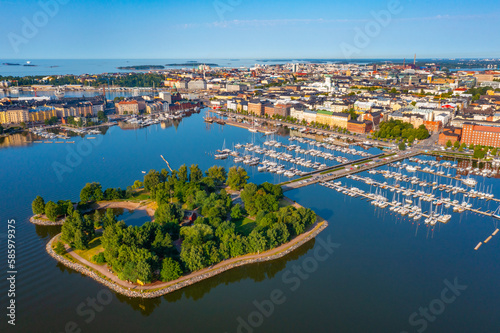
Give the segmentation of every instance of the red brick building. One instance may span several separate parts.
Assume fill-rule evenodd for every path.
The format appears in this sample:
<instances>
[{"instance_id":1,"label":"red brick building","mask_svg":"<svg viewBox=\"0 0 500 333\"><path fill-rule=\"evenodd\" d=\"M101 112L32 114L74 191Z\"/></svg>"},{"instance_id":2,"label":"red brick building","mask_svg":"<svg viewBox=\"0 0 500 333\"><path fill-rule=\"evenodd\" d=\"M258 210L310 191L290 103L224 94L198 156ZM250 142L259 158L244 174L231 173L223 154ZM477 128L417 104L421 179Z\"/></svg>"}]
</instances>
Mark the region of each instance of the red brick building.
<instances>
[{"instance_id":1,"label":"red brick building","mask_svg":"<svg viewBox=\"0 0 500 333\"><path fill-rule=\"evenodd\" d=\"M470 144L488 146L496 147L500 147L500 127L487 126L483 126L470 124L464 124L463 126L461 142L470 145Z\"/></svg>"},{"instance_id":2,"label":"red brick building","mask_svg":"<svg viewBox=\"0 0 500 333\"><path fill-rule=\"evenodd\" d=\"M448 127L444 128L443 132L439 134L438 144L444 146L449 140L453 145L456 141L460 141L462 131L460 128Z\"/></svg>"},{"instance_id":3,"label":"red brick building","mask_svg":"<svg viewBox=\"0 0 500 333\"><path fill-rule=\"evenodd\" d=\"M271 118L275 113L274 105L270 104L271 103L267 103L263 105L264 113L264 114L268 115Z\"/></svg>"},{"instance_id":4,"label":"red brick building","mask_svg":"<svg viewBox=\"0 0 500 333\"><path fill-rule=\"evenodd\" d=\"M347 130L352 133L362 134L369 133L372 129L374 124L370 121L366 121L360 122L352 120L347 121Z\"/></svg>"},{"instance_id":5,"label":"red brick building","mask_svg":"<svg viewBox=\"0 0 500 333\"><path fill-rule=\"evenodd\" d=\"M290 114L291 104L276 104L274 107L274 114L278 115L282 117L288 117Z\"/></svg>"},{"instance_id":6,"label":"red brick building","mask_svg":"<svg viewBox=\"0 0 500 333\"><path fill-rule=\"evenodd\" d=\"M442 124L441 121L424 121L424 125L429 132L431 133L435 133L439 132L442 128Z\"/></svg>"},{"instance_id":7,"label":"red brick building","mask_svg":"<svg viewBox=\"0 0 500 333\"><path fill-rule=\"evenodd\" d=\"M248 110L249 114L262 115L263 115L264 109L263 104L259 101L250 101L248 104Z\"/></svg>"}]
</instances>

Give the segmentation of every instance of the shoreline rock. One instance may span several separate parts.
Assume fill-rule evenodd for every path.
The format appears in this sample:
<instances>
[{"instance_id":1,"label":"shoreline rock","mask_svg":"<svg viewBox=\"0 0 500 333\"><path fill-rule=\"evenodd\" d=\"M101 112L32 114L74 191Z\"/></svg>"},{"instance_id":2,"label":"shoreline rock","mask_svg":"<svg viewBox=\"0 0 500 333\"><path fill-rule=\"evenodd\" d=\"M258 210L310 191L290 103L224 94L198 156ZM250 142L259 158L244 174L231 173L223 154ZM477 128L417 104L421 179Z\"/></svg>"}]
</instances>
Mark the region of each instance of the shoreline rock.
<instances>
[{"instance_id":1,"label":"shoreline rock","mask_svg":"<svg viewBox=\"0 0 500 333\"><path fill-rule=\"evenodd\" d=\"M47 220L44 220L38 219L34 216L32 216L29 220L32 224L44 226L61 226L64 224L65 220L66 219L61 219L55 222Z\"/></svg>"}]
</instances>

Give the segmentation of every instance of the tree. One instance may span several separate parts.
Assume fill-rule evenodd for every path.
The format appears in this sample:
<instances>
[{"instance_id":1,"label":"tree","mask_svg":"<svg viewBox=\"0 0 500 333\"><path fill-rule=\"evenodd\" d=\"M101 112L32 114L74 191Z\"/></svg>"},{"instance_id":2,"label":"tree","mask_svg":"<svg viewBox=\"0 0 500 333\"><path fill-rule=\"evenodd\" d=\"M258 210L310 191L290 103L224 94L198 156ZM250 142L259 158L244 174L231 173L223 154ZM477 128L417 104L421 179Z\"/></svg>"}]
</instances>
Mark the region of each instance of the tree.
<instances>
[{"instance_id":1,"label":"tree","mask_svg":"<svg viewBox=\"0 0 500 333\"><path fill-rule=\"evenodd\" d=\"M285 224L281 222L273 224L268 230L267 233L267 237L269 241L270 248L274 248L279 246L287 242L289 238L290 234Z\"/></svg>"},{"instance_id":2,"label":"tree","mask_svg":"<svg viewBox=\"0 0 500 333\"><path fill-rule=\"evenodd\" d=\"M454 146L453 144L454 148L454 149L458 149L460 146L460 142L459 141L455 141Z\"/></svg>"},{"instance_id":3,"label":"tree","mask_svg":"<svg viewBox=\"0 0 500 333\"><path fill-rule=\"evenodd\" d=\"M102 111L98 111L97 116L99 121L103 122L107 122L108 120L108 119L104 112Z\"/></svg>"},{"instance_id":4,"label":"tree","mask_svg":"<svg viewBox=\"0 0 500 333\"><path fill-rule=\"evenodd\" d=\"M216 185L220 186L221 185L226 182L227 176L226 171L224 167L214 166L212 166L207 170L206 175L214 180Z\"/></svg>"},{"instance_id":5,"label":"tree","mask_svg":"<svg viewBox=\"0 0 500 333\"><path fill-rule=\"evenodd\" d=\"M155 221L161 224L168 223L180 223L184 215L184 212L179 205L175 204L167 203L159 206L155 213Z\"/></svg>"},{"instance_id":6,"label":"tree","mask_svg":"<svg viewBox=\"0 0 500 333\"><path fill-rule=\"evenodd\" d=\"M160 174L158 171L151 169L144 177L144 187L146 191L153 191L160 182Z\"/></svg>"},{"instance_id":7,"label":"tree","mask_svg":"<svg viewBox=\"0 0 500 333\"><path fill-rule=\"evenodd\" d=\"M471 143L469 146L469 150L474 150L474 144Z\"/></svg>"},{"instance_id":8,"label":"tree","mask_svg":"<svg viewBox=\"0 0 500 333\"><path fill-rule=\"evenodd\" d=\"M171 258L167 258L163 260L160 275L163 282L166 282L175 280L179 278L183 273L183 272L179 263L175 260Z\"/></svg>"},{"instance_id":9,"label":"tree","mask_svg":"<svg viewBox=\"0 0 500 333\"><path fill-rule=\"evenodd\" d=\"M237 220L242 218L243 216L243 212L242 208L240 204L236 204L232 207L231 212L231 218Z\"/></svg>"},{"instance_id":10,"label":"tree","mask_svg":"<svg viewBox=\"0 0 500 333\"><path fill-rule=\"evenodd\" d=\"M247 181L249 178L246 171L241 167L231 167L229 170L228 177L226 183L232 190L239 190L243 188L247 183Z\"/></svg>"},{"instance_id":11,"label":"tree","mask_svg":"<svg viewBox=\"0 0 500 333\"><path fill-rule=\"evenodd\" d=\"M95 229L98 229L103 226L103 222L104 218L102 213L98 210L96 210L93 216L94 226Z\"/></svg>"},{"instance_id":12,"label":"tree","mask_svg":"<svg viewBox=\"0 0 500 333\"><path fill-rule=\"evenodd\" d=\"M193 164L190 168L190 182L194 183L198 183L202 180L203 176L203 172L202 171L198 166L198 165Z\"/></svg>"},{"instance_id":13,"label":"tree","mask_svg":"<svg viewBox=\"0 0 500 333\"><path fill-rule=\"evenodd\" d=\"M142 182L138 180L136 180L133 185L132 188L134 189L138 189L144 186L143 182Z\"/></svg>"},{"instance_id":14,"label":"tree","mask_svg":"<svg viewBox=\"0 0 500 333\"><path fill-rule=\"evenodd\" d=\"M446 144L446 147L449 148L453 145L451 141L452 140L448 140Z\"/></svg>"},{"instance_id":15,"label":"tree","mask_svg":"<svg viewBox=\"0 0 500 333\"><path fill-rule=\"evenodd\" d=\"M58 208L57 204L52 201L49 201L45 206L45 213L46 215L50 220L55 222L58 216Z\"/></svg>"},{"instance_id":16,"label":"tree","mask_svg":"<svg viewBox=\"0 0 500 333\"><path fill-rule=\"evenodd\" d=\"M179 182L180 180L183 184L184 183L188 181L188 170L186 166L187 165L183 165L179 168L178 172Z\"/></svg>"},{"instance_id":17,"label":"tree","mask_svg":"<svg viewBox=\"0 0 500 333\"><path fill-rule=\"evenodd\" d=\"M203 247L200 245L189 245L183 246L181 252L180 257L182 261L190 271L196 271L201 269L205 267L205 259L203 251Z\"/></svg>"},{"instance_id":18,"label":"tree","mask_svg":"<svg viewBox=\"0 0 500 333\"><path fill-rule=\"evenodd\" d=\"M106 261L105 257L103 252L100 252L92 257L91 260L95 263L100 264L104 264Z\"/></svg>"},{"instance_id":19,"label":"tree","mask_svg":"<svg viewBox=\"0 0 500 333\"><path fill-rule=\"evenodd\" d=\"M112 208L108 208L102 221L103 230L104 229L105 229L109 226L114 225L117 221L114 212Z\"/></svg>"},{"instance_id":20,"label":"tree","mask_svg":"<svg viewBox=\"0 0 500 333\"><path fill-rule=\"evenodd\" d=\"M85 204L89 202L90 201L99 201L104 199L104 193L103 193L101 185L98 183L94 182L92 183L87 183L80 193L80 201Z\"/></svg>"},{"instance_id":21,"label":"tree","mask_svg":"<svg viewBox=\"0 0 500 333\"><path fill-rule=\"evenodd\" d=\"M267 247L267 241L265 236L259 231L255 229L250 233L248 240L248 248L249 252L254 253L259 253L265 251Z\"/></svg>"},{"instance_id":22,"label":"tree","mask_svg":"<svg viewBox=\"0 0 500 333\"><path fill-rule=\"evenodd\" d=\"M35 215L40 215L45 213L45 204L44 200L41 196L37 196L33 202L32 203L32 210Z\"/></svg>"},{"instance_id":23,"label":"tree","mask_svg":"<svg viewBox=\"0 0 500 333\"><path fill-rule=\"evenodd\" d=\"M398 147L400 151L401 150L402 151L406 149L406 144L403 142L401 142Z\"/></svg>"},{"instance_id":24,"label":"tree","mask_svg":"<svg viewBox=\"0 0 500 333\"><path fill-rule=\"evenodd\" d=\"M95 235L94 222L92 217L88 215L83 218L79 211L74 211L72 215L67 217L65 222L62 227L61 239L69 244L74 248L83 250L88 248L88 245Z\"/></svg>"}]
</instances>

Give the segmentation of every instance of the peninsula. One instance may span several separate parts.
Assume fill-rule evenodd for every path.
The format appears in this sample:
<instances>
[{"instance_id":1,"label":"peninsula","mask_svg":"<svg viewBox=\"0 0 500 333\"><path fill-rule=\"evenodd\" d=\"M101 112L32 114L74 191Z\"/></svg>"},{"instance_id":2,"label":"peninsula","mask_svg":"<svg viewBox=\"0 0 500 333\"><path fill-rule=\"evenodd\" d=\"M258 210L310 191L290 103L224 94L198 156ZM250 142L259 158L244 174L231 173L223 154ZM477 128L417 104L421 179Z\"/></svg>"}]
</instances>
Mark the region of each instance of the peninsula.
<instances>
[{"instance_id":1,"label":"peninsula","mask_svg":"<svg viewBox=\"0 0 500 333\"><path fill-rule=\"evenodd\" d=\"M125 190L110 188L103 191L99 183L89 183L81 191L79 204L68 201L46 202L40 197L34 199L32 206L35 217L31 221L64 219L61 233L55 236L46 246L48 253L63 264L91 277L112 289L130 297L152 298L166 294L241 265L271 260L282 257L313 238L327 227L328 223L320 218L310 209L306 209L284 197L281 186L265 183L259 185L247 183L248 175L243 168L231 167L227 173L223 167L213 166L203 173L196 164L188 168L184 165L177 170L152 170ZM144 209L153 220L140 226L127 226L125 221L118 221L112 208Z\"/></svg>"}]
</instances>

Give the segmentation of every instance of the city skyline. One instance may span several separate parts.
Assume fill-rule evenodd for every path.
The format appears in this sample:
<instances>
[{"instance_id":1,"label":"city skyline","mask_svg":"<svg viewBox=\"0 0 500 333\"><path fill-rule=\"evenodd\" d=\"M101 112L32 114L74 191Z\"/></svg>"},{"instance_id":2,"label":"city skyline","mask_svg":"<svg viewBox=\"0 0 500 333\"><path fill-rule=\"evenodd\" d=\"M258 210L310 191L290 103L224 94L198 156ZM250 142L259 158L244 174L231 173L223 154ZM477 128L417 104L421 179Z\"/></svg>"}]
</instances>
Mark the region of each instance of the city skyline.
<instances>
[{"instance_id":1,"label":"city skyline","mask_svg":"<svg viewBox=\"0 0 500 333\"><path fill-rule=\"evenodd\" d=\"M500 31L496 23L500 15L493 1L486 1L479 4L445 1L439 3L404 1L360 1L355 12L351 4L323 2L306 4L295 1L277 1L273 3L217 0L207 3L196 1L185 3L165 1L121 1L117 4L105 4L94 1L82 2L61 0L34 1L30 0L21 3L3 2L3 6L9 14L4 20L0 32L5 46L0 52L0 59L192 59L203 58L210 59L233 58L250 59L259 58L274 59L278 58L341 59L399 59L412 57L416 53L419 58L496 58L499 53L500 47L490 42L490 36ZM489 26L489 32L485 33L483 26Z\"/></svg>"}]
</instances>

